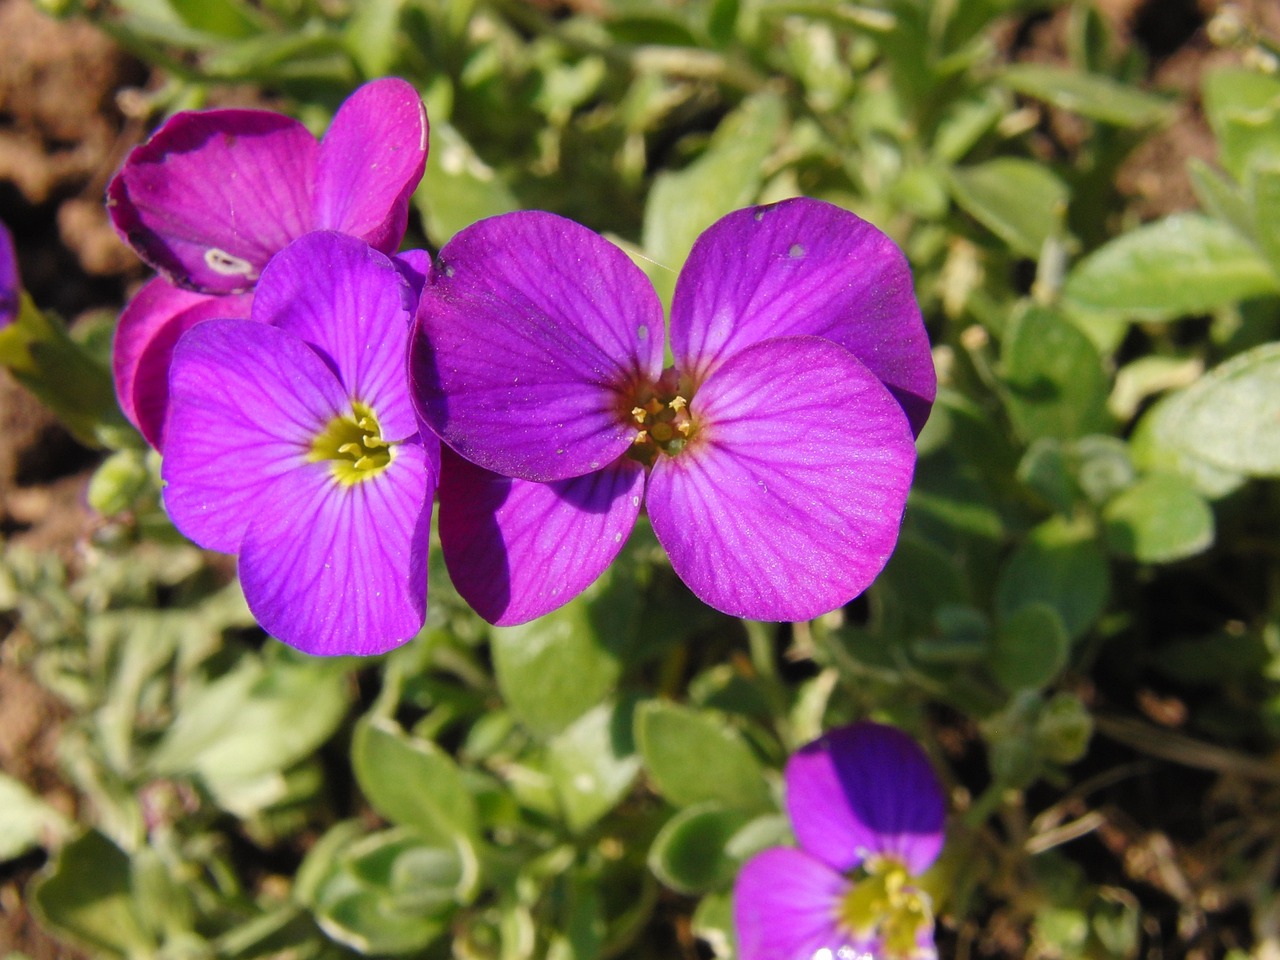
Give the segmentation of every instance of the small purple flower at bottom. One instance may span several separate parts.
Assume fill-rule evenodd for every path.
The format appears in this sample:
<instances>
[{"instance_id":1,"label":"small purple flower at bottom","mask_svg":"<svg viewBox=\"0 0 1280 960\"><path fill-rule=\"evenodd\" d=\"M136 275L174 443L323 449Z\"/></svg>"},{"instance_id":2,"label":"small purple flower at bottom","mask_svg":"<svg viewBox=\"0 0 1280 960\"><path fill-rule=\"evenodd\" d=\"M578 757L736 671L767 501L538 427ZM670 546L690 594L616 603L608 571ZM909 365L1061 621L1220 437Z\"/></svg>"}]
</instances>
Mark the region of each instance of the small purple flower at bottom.
<instances>
[{"instance_id":1,"label":"small purple flower at bottom","mask_svg":"<svg viewBox=\"0 0 1280 960\"><path fill-rule=\"evenodd\" d=\"M786 803L799 848L773 848L757 854L742 868L734 888L734 917L740 960L931 960L936 957L932 903L918 879L937 857L944 840L945 803L942 788L923 750L910 737L893 727L864 722L834 730L795 753L785 768Z\"/></svg>"},{"instance_id":2,"label":"small purple flower at bottom","mask_svg":"<svg viewBox=\"0 0 1280 960\"><path fill-rule=\"evenodd\" d=\"M19 310L20 292L20 282L16 254L10 232L4 224L0 221L0 330L8 326L16 319Z\"/></svg>"},{"instance_id":3,"label":"small purple flower at bottom","mask_svg":"<svg viewBox=\"0 0 1280 960\"><path fill-rule=\"evenodd\" d=\"M431 507L439 469L439 445L433 436L422 437L409 396L404 364L414 299L412 287L390 259L353 237L318 231L287 246L264 270L253 300L251 319L206 319L183 334L172 354L163 468L165 506L178 529L202 547L239 555L239 574L249 608L268 633L311 654L375 654L413 637L424 623Z\"/></svg>"}]
</instances>

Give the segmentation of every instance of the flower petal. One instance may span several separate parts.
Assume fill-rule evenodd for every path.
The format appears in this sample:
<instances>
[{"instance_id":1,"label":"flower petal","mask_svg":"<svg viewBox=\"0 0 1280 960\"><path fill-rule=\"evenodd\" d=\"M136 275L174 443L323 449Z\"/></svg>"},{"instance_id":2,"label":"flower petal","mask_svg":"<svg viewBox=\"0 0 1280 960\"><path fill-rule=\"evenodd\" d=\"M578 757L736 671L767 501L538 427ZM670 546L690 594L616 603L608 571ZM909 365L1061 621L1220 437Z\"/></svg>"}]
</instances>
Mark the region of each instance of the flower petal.
<instances>
[{"instance_id":1,"label":"flower petal","mask_svg":"<svg viewBox=\"0 0 1280 960\"><path fill-rule=\"evenodd\" d=\"M252 294L215 296L192 292L174 286L162 278L154 278L142 287L122 311L113 342L113 373L117 395L122 411L154 448L163 451L163 431L169 396L168 373L174 347L182 334L201 321L216 318L243 319L249 317Z\"/></svg>"},{"instance_id":2,"label":"flower petal","mask_svg":"<svg viewBox=\"0 0 1280 960\"><path fill-rule=\"evenodd\" d=\"M418 330L411 348L411 380L422 417L449 445L476 464L503 475L538 481L552 481L587 474L617 460L637 432L628 420L625 397L638 381L652 381L660 371L663 345L662 307L646 277L617 246L570 220L542 212L520 212L485 219L459 232L441 251L436 269L418 305Z\"/></svg>"},{"instance_id":3,"label":"flower petal","mask_svg":"<svg viewBox=\"0 0 1280 960\"><path fill-rule=\"evenodd\" d=\"M912 875L920 875L936 859L944 840L945 801L942 787L924 751L910 736L895 728L867 721L831 731L792 755L785 770L786 801L798 842L806 850L840 872L849 870L871 855L890 855L902 863Z\"/></svg>"},{"instance_id":4,"label":"flower petal","mask_svg":"<svg viewBox=\"0 0 1280 960\"><path fill-rule=\"evenodd\" d=\"M108 205L115 228L144 260L176 284L213 294L240 292L251 287L272 255L312 227L311 199L318 146L309 132L296 120L266 111L233 109L178 113L164 124L148 142L134 149L108 188Z\"/></svg>"},{"instance_id":5,"label":"flower petal","mask_svg":"<svg viewBox=\"0 0 1280 960\"><path fill-rule=\"evenodd\" d=\"M350 412L350 405L336 376L315 351L293 334L254 321L213 319L196 325L177 342L170 371L170 412L165 432L166 452L162 467L165 506L178 529L202 547L232 553L238 550L246 528L257 513L276 509L266 495L274 478L305 465L312 440L334 416Z\"/></svg>"},{"instance_id":6,"label":"flower petal","mask_svg":"<svg viewBox=\"0 0 1280 960\"><path fill-rule=\"evenodd\" d=\"M765 341L743 349L721 365L698 390L688 406L697 432L678 456L658 456L649 483L647 503L655 534L668 552L675 571L705 603L730 615L763 620L806 620L843 605L866 588L883 567L896 542L916 457L909 425L898 404L874 375L846 350L818 337L795 337Z\"/></svg>"},{"instance_id":7,"label":"flower petal","mask_svg":"<svg viewBox=\"0 0 1280 960\"><path fill-rule=\"evenodd\" d=\"M0 330L9 325L18 316L20 283L16 254L11 234L5 225L0 221Z\"/></svg>"},{"instance_id":8,"label":"flower petal","mask_svg":"<svg viewBox=\"0 0 1280 960\"><path fill-rule=\"evenodd\" d=\"M412 292L415 307L424 287L433 271L433 264L431 254L425 250L407 250L399 253L391 258L401 274L409 284Z\"/></svg>"},{"instance_id":9,"label":"flower petal","mask_svg":"<svg viewBox=\"0 0 1280 960\"><path fill-rule=\"evenodd\" d=\"M267 266L256 292L252 318L279 327L301 338L330 360L349 397L373 407L385 438L403 440L418 433L418 422L409 395L405 366L413 303L412 290L390 259L356 238L331 231L315 231L290 244Z\"/></svg>"},{"instance_id":10,"label":"flower petal","mask_svg":"<svg viewBox=\"0 0 1280 960\"><path fill-rule=\"evenodd\" d=\"M428 144L428 124L425 108L414 87L401 79L387 78L364 84L344 102L320 144L314 200L315 227L341 231L363 239L383 253L394 253L405 234L410 197L424 173Z\"/></svg>"},{"instance_id":11,"label":"flower petal","mask_svg":"<svg viewBox=\"0 0 1280 960\"><path fill-rule=\"evenodd\" d=\"M567 603L594 582L620 552L638 516L643 495L644 471L640 463L624 458L582 477L547 484L506 478L479 468L446 449L440 488L440 535L445 561L456 589L483 618L499 627L529 621Z\"/></svg>"},{"instance_id":12,"label":"flower petal","mask_svg":"<svg viewBox=\"0 0 1280 960\"><path fill-rule=\"evenodd\" d=\"M412 638L424 625L431 504L437 478L420 443L410 442L397 446L394 458L383 472L348 487L335 482L324 464L306 464L276 479L264 499L271 508L260 510L244 536L238 570L250 610L269 634L312 655L370 655L384 652Z\"/></svg>"},{"instance_id":13,"label":"flower petal","mask_svg":"<svg viewBox=\"0 0 1280 960\"><path fill-rule=\"evenodd\" d=\"M848 952L853 945L837 927L837 912L840 899L848 884L844 877L820 861L799 850L779 847L766 850L756 855L743 866L735 882L733 907L739 960L836 960L840 958L861 956L861 952Z\"/></svg>"},{"instance_id":14,"label":"flower petal","mask_svg":"<svg viewBox=\"0 0 1280 960\"><path fill-rule=\"evenodd\" d=\"M917 434L926 420L936 392L936 379L928 339L914 295L910 267L892 239L856 215L822 201L800 198L734 212L711 226L696 242L678 280L672 304L672 345L677 368L700 381L738 350L767 338L798 335L820 336L846 347L887 385L903 407Z\"/></svg>"}]
</instances>

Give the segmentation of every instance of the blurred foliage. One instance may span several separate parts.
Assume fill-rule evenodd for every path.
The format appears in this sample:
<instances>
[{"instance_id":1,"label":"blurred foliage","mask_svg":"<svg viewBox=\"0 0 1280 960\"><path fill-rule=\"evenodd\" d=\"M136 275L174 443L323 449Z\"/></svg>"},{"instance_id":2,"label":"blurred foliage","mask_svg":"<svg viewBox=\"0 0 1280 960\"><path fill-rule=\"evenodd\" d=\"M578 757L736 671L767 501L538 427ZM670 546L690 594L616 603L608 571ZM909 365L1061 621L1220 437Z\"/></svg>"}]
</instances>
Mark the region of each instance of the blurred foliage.
<instances>
[{"instance_id":1,"label":"blurred foliage","mask_svg":"<svg viewBox=\"0 0 1280 960\"><path fill-rule=\"evenodd\" d=\"M88 492L104 519L71 573L53 559L8 546L0 566L0 599L19 658L74 711L62 731L59 764L80 800L75 823L11 777L0 777L0 857L49 852L29 900L49 930L99 957L249 960L256 957L646 958L733 954L729 892L737 867L754 852L787 840L779 771L787 753L832 725L873 714L923 739L952 791L949 849L933 872L944 954L1127 958L1158 950L1278 949L1275 860L1280 854L1280 572L1280 81L1265 43L1241 66L1209 72L1202 95L1219 162L1189 167L1200 208L1140 224L1115 185L1131 149L1179 115L1180 103L1142 84L1148 64L1089 3L1046 0L619 0L551 6L516 0L41 0L51 14L87 18L161 72L141 100L153 120L206 103L218 85L253 85L320 130L343 97L365 78L396 73L418 86L431 114L431 154L406 246L438 246L474 219L518 208L547 208L609 233L633 253L665 298L695 236L730 209L802 194L844 205L890 232L910 257L942 380L897 553L866 598L810 624L742 624L701 607L676 580L643 523L612 570L579 600L523 628L489 629L458 600L435 556L428 623L418 640L376 661L310 661L260 637L224 564L182 545L159 509L156 459L120 431L117 413L80 395L48 401L78 433L111 447ZM1052 16L1065 38L1059 63L1016 62L1019 27ZM1155 702L1174 703L1176 732L1149 719ZM30 335L70 344L54 324Z\"/></svg>"}]
</instances>

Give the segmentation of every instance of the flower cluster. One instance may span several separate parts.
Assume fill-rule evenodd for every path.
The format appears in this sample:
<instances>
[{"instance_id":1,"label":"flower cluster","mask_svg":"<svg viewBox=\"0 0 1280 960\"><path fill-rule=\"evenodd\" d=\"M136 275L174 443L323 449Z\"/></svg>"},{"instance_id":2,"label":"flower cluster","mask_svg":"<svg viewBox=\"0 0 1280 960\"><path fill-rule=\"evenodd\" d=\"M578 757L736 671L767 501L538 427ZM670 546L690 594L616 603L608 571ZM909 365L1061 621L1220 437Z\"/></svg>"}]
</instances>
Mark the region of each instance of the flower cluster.
<instances>
[{"instance_id":1,"label":"flower cluster","mask_svg":"<svg viewBox=\"0 0 1280 960\"><path fill-rule=\"evenodd\" d=\"M262 111L222 110L178 114L131 154L107 192L115 227L162 276L144 287L123 314L115 345L115 378L123 411L164 456L165 504L178 528L203 547L237 554L249 608L272 635L311 653L375 653L412 637L424 622L429 522L438 487L443 555L458 591L490 623L516 624L548 612L580 593L614 561L643 508L678 574L704 602L731 615L772 620L810 619L844 604L869 586L894 547L915 463L914 438L928 415L937 385L906 259L886 236L848 211L802 198L731 213L700 236L677 283L668 326L653 286L621 249L571 220L526 211L482 220L455 235L434 260L424 251L401 252L409 199L424 170L428 123L417 93L400 80L365 84L344 104L319 143L295 121Z\"/></svg>"},{"instance_id":2,"label":"flower cluster","mask_svg":"<svg viewBox=\"0 0 1280 960\"><path fill-rule=\"evenodd\" d=\"M942 788L923 750L909 736L894 728L867 721L831 731L792 756L785 770L786 804L799 848L780 847L762 851L746 863L737 879L734 894L734 915L740 960L932 960L935 956L932 901L918 880L939 855L944 839L945 804Z\"/></svg>"}]
</instances>

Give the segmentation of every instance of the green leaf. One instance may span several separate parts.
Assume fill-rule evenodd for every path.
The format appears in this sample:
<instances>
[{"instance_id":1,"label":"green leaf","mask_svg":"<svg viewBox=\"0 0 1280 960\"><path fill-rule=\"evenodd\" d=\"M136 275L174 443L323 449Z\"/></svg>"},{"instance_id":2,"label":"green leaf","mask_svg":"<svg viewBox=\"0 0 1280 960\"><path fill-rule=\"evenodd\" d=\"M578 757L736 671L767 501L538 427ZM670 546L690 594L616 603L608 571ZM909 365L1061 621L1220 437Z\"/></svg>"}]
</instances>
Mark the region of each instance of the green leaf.
<instances>
[{"instance_id":1,"label":"green leaf","mask_svg":"<svg viewBox=\"0 0 1280 960\"><path fill-rule=\"evenodd\" d=\"M959 206L1002 239L1019 256L1036 258L1048 237L1061 235L1070 192L1065 184L1042 164L1016 158L1000 158L982 164L954 169L949 177L952 193Z\"/></svg>"},{"instance_id":2,"label":"green leaf","mask_svg":"<svg viewBox=\"0 0 1280 960\"><path fill-rule=\"evenodd\" d=\"M268 662L245 658L232 672L190 692L181 703L178 714L152 756L150 766L156 776L194 773L211 782L238 782L285 768L309 755L330 736L344 717L348 701L346 670L341 661L294 658L290 655Z\"/></svg>"},{"instance_id":3,"label":"green leaf","mask_svg":"<svg viewBox=\"0 0 1280 960\"><path fill-rule=\"evenodd\" d=\"M1087 527L1072 524L1062 518L1053 518L1036 527L1025 542L1014 551L1001 570L996 589L996 603L1000 620L1006 621L1028 604L1045 603L1058 614L1069 636L1073 639L1080 637L1103 611L1109 591L1109 569L1105 555Z\"/></svg>"},{"instance_id":4,"label":"green leaf","mask_svg":"<svg viewBox=\"0 0 1280 960\"><path fill-rule=\"evenodd\" d=\"M1241 184L1246 180L1248 168L1255 163L1280 163L1280 79L1252 70L1240 68L1227 68L1208 72L1203 83L1203 103L1206 115L1218 143L1220 160L1224 168Z\"/></svg>"},{"instance_id":5,"label":"green leaf","mask_svg":"<svg viewBox=\"0 0 1280 960\"><path fill-rule=\"evenodd\" d=\"M728 892L707 894L699 903L692 918L692 929L695 936L706 943L718 960L728 960L734 956L733 944L734 928L732 895Z\"/></svg>"},{"instance_id":6,"label":"green leaf","mask_svg":"<svg viewBox=\"0 0 1280 960\"><path fill-rule=\"evenodd\" d=\"M373 78L387 75L396 61L397 46L402 34L400 23L405 0L364 0L353 8L353 14L347 22L345 29L346 44L365 77Z\"/></svg>"},{"instance_id":7,"label":"green leaf","mask_svg":"<svg viewBox=\"0 0 1280 960\"><path fill-rule=\"evenodd\" d=\"M446 121L432 118L430 133L430 145L424 178L411 199L423 218L428 238L438 248L460 230L481 219L520 209L520 203L500 173L485 163L457 130Z\"/></svg>"},{"instance_id":8,"label":"green leaf","mask_svg":"<svg viewBox=\"0 0 1280 960\"><path fill-rule=\"evenodd\" d=\"M1062 109L1113 125L1128 127L1149 126L1170 120L1173 112L1171 104L1167 101L1106 77L1087 74L1070 68L1028 63L1013 65L1002 71L999 78L1016 92L1042 100Z\"/></svg>"},{"instance_id":9,"label":"green leaf","mask_svg":"<svg viewBox=\"0 0 1280 960\"><path fill-rule=\"evenodd\" d=\"M1047 308L1033 306L1015 317L1003 343L1002 358L1003 375L1008 388L1008 411L1020 433L1029 440L1044 437L1067 439L1110 430L1111 422L1106 406L1109 386L1100 356L1086 335L1058 313Z\"/></svg>"},{"instance_id":10,"label":"green leaf","mask_svg":"<svg viewBox=\"0 0 1280 960\"><path fill-rule=\"evenodd\" d=\"M726 809L714 804L700 804L680 811L667 822L655 837L648 856L649 867L663 884L681 893L696 894L724 888L730 884L740 864L726 852L727 843L734 834L749 822L751 816L744 811Z\"/></svg>"},{"instance_id":11,"label":"green leaf","mask_svg":"<svg viewBox=\"0 0 1280 960\"><path fill-rule=\"evenodd\" d=\"M639 594L627 568L616 565L582 595L557 610L526 624L492 630L492 652L498 685L509 708L528 729L543 738L558 733L583 714L610 696L621 673L620 655L632 639L639 610Z\"/></svg>"},{"instance_id":12,"label":"green leaf","mask_svg":"<svg viewBox=\"0 0 1280 960\"><path fill-rule=\"evenodd\" d=\"M634 743L633 727L634 704L628 701L614 705L602 704L582 716L548 743L547 765L568 826L573 832L581 832L614 807L629 790L641 765Z\"/></svg>"},{"instance_id":13,"label":"green leaf","mask_svg":"<svg viewBox=\"0 0 1280 960\"><path fill-rule=\"evenodd\" d=\"M1001 622L996 632L988 662L995 677L1006 690L1015 692L1026 689L1040 689L1053 681L1066 663L1070 641L1061 619L1055 609L1043 603L1033 602L1019 609Z\"/></svg>"},{"instance_id":14,"label":"green leaf","mask_svg":"<svg viewBox=\"0 0 1280 960\"><path fill-rule=\"evenodd\" d=\"M60 934L92 951L115 957L152 956L155 946L132 898L131 864L128 856L101 833L90 831L63 847L52 869L36 882L32 900L43 922Z\"/></svg>"},{"instance_id":15,"label":"green leaf","mask_svg":"<svg viewBox=\"0 0 1280 960\"><path fill-rule=\"evenodd\" d=\"M432 742L408 735L392 721L381 718L364 718L356 727L351 750L352 769L361 788L373 808L393 824L414 828L427 838L435 839L461 834L474 839L477 835L477 817L474 802L453 759Z\"/></svg>"},{"instance_id":16,"label":"green leaf","mask_svg":"<svg viewBox=\"0 0 1280 960\"><path fill-rule=\"evenodd\" d=\"M769 811L774 805L772 794L760 763L741 735L716 715L660 701L648 701L639 705L636 714L636 741L648 772L659 792L676 806L688 806L705 802L717 802L726 808L757 812Z\"/></svg>"},{"instance_id":17,"label":"green leaf","mask_svg":"<svg viewBox=\"0 0 1280 960\"><path fill-rule=\"evenodd\" d=\"M1195 392L1193 388L1175 392L1160 399L1140 420L1130 440L1130 448L1135 464L1146 472L1172 472L1186 479L1198 493L1212 500L1227 496L1244 484L1245 478L1242 472L1226 469L1200 457L1187 446L1184 428L1190 407L1195 401Z\"/></svg>"},{"instance_id":18,"label":"green leaf","mask_svg":"<svg viewBox=\"0 0 1280 960\"><path fill-rule=\"evenodd\" d=\"M1248 179L1248 203L1253 215L1256 235L1260 248L1268 260L1274 273L1280 278L1280 165L1252 167ZM1280 116L1276 123L1280 126Z\"/></svg>"},{"instance_id":19,"label":"green leaf","mask_svg":"<svg viewBox=\"0 0 1280 960\"><path fill-rule=\"evenodd\" d=\"M1172 427L1181 446L1192 455L1224 470L1258 476L1280 476L1280 361L1280 343L1267 343L1249 350L1216 367L1185 392L1177 421Z\"/></svg>"},{"instance_id":20,"label":"green leaf","mask_svg":"<svg viewBox=\"0 0 1280 960\"><path fill-rule=\"evenodd\" d=\"M367 836L345 846L329 864L331 872L316 883L313 902L317 923L333 939L363 954L400 954L420 951L445 931L457 906L469 898L475 879L475 863L464 845L446 846L424 843L414 831L389 830Z\"/></svg>"},{"instance_id":21,"label":"green leaf","mask_svg":"<svg viewBox=\"0 0 1280 960\"><path fill-rule=\"evenodd\" d=\"M1202 208L1212 217L1229 225L1243 237L1253 236L1255 231L1254 214L1240 186L1213 167L1198 158L1192 158L1188 161L1187 170L1193 189Z\"/></svg>"},{"instance_id":22,"label":"green leaf","mask_svg":"<svg viewBox=\"0 0 1280 960\"><path fill-rule=\"evenodd\" d=\"M1280 281L1251 244L1228 225L1197 214L1177 214L1120 235L1078 263L1065 281L1064 296L1087 309L1115 310L1154 319L1175 317L1204 312L1251 297L1280 291Z\"/></svg>"},{"instance_id":23,"label":"green leaf","mask_svg":"<svg viewBox=\"0 0 1280 960\"><path fill-rule=\"evenodd\" d=\"M18 857L32 850L57 842L69 832L70 824L62 814L34 794L20 781L0 772L0 862Z\"/></svg>"},{"instance_id":24,"label":"green leaf","mask_svg":"<svg viewBox=\"0 0 1280 960\"><path fill-rule=\"evenodd\" d=\"M782 130L787 115L783 100L773 93L751 96L721 123L703 155L680 171L661 171L654 180L645 209L642 235L645 252L658 262L649 275L664 302L669 302L676 277L698 235L717 219L756 200L763 180L761 171Z\"/></svg>"},{"instance_id":25,"label":"green leaf","mask_svg":"<svg viewBox=\"0 0 1280 960\"><path fill-rule=\"evenodd\" d=\"M1116 551L1145 563L1168 563L1200 553L1212 545L1214 538L1214 516L1210 507L1188 482L1173 474L1153 474L1142 479L1119 494L1105 506L1103 513L1107 543Z\"/></svg>"}]
</instances>

